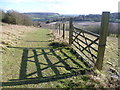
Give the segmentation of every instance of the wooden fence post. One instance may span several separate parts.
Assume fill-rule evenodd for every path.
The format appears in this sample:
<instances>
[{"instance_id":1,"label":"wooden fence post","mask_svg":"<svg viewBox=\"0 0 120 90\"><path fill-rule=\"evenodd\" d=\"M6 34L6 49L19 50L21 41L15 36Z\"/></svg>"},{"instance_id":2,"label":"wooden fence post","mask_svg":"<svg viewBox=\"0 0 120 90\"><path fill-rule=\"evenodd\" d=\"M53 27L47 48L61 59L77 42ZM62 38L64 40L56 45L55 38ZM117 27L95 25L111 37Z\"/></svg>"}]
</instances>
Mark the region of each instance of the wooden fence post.
<instances>
[{"instance_id":1,"label":"wooden fence post","mask_svg":"<svg viewBox=\"0 0 120 90\"><path fill-rule=\"evenodd\" d=\"M109 17L110 12L103 12L102 15L101 28L99 41L98 52L97 56L97 60L95 66L98 70L102 70L103 62L104 55L106 43L106 41L108 33Z\"/></svg>"},{"instance_id":2,"label":"wooden fence post","mask_svg":"<svg viewBox=\"0 0 120 90\"><path fill-rule=\"evenodd\" d=\"M60 22L59 24L59 36L60 34Z\"/></svg>"},{"instance_id":3,"label":"wooden fence post","mask_svg":"<svg viewBox=\"0 0 120 90\"><path fill-rule=\"evenodd\" d=\"M60 24L56 23L57 34L58 33L59 33L58 25Z\"/></svg>"},{"instance_id":4,"label":"wooden fence post","mask_svg":"<svg viewBox=\"0 0 120 90\"><path fill-rule=\"evenodd\" d=\"M56 31L56 24L54 24L55 28L55 33Z\"/></svg>"},{"instance_id":5,"label":"wooden fence post","mask_svg":"<svg viewBox=\"0 0 120 90\"><path fill-rule=\"evenodd\" d=\"M65 24L63 22L63 39L65 39Z\"/></svg>"},{"instance_id":6,"label":"wooden fence post","mask_svg":"<svg viewBox=\"0 0 120 90\"><path fill-rule=\"evenodd\" d=\"M73 28L73 18L70 18L69 27L69 45L72 45L72 40Z\"/></svg>"}]
</instances>

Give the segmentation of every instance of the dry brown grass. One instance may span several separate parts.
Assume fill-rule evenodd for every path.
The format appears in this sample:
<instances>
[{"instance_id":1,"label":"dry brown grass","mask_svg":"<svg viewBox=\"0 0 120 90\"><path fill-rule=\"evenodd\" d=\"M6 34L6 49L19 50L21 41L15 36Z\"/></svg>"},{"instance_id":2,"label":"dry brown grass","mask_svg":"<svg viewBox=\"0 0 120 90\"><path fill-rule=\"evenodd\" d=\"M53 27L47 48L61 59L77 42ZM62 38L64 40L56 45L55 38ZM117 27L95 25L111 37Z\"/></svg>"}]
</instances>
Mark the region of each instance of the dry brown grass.
<instances>
[{"instance_id":1,"label":"dry brown grass","mask_svg":"<svg viewBox=\"0 0 120 90\"><path fill-rule=\"evenodd\" d=\"M25 33L33 31L38 29L38 28L31 26L27 26L17 25L13 25L2 23L0 23L1 29L0 28L0 33L1 39L0 48L5 49L7 45L8 46L15 45L18 43L19 43L20 40L22 40L22 38L25 34Z\"/></svg>"}]
</instances>

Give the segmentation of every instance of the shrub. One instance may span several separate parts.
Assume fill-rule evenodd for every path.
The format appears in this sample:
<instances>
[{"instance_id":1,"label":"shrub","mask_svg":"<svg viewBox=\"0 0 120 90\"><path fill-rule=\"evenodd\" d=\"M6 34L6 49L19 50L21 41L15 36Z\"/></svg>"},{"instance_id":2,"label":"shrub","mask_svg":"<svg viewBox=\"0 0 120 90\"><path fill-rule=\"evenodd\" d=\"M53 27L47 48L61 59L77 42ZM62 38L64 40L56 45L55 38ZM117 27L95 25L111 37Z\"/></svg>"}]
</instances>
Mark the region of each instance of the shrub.
<instances>
[{"instance_id":1,"label":"shrub","mask_svg":"<svg viewBox=\"0 0 120 90\"><path fill-rule=\"evenodd\" d=\"M28 26L33 25L32 20L27 16L18 12L13 10L10 10L6 12L3 19L1 20L4 22L10 24L24 25Z\"/></svg>"},{"instance_id":2,"label":"shrub","mask_svg":"<svg viewBox=\"0 0 120 90\"><path fill-rule=\"evenodd\" d=\"M6 13L4 17L3 22L10 24L16 24L16 20L14 16L11 15L13 14L7 13Z\"/></svg>"},{"instance_id":3,"label":"shrub","mask_svg":"<svg viewBox=\"0 0 120 90\"><path fill-rule=\"evenodd\" d=\"M0 21L2 21L5 15L4 11L0 9Z\"/></svg>"}]
</instances>

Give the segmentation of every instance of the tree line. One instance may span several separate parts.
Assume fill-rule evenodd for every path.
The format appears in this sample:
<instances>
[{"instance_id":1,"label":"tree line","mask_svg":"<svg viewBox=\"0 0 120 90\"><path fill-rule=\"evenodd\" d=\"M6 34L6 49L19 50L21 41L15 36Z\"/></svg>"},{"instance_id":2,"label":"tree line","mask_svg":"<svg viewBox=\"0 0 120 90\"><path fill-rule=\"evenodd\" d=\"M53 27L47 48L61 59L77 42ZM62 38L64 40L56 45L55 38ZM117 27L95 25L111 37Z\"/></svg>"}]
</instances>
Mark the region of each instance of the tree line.
<instances>
[{"instance_id":1,"label":"tree line","mask_svg":"<svg viewBox=\"0 0 120 90\"><path fill-rule=\"evenodd\" d=\"M13 10L9 10L6 12L5 12L2 10L0 10L0 21L4 22L5 23L11 24L24 25L29 26L33 25L33 23L30 17L28 17L28 16Z\"/></svg>"},{"instance_id":2,"label":"tree line","mask_svg":"<svg viewBox=\"0 0 120 90\"><path fill-rule=\"evenodd\" d=\"M68 16L64 15L60 17L60 16L56 18L53 17L53 20L51 20L52 22L59 21L63 21L64 17L66 21L70 21L68 20L72 17L74 20L75 21L89 21L100 22L101 20L101 15L99 14L87 14L89 15L84 15L74 16L70 15L72 16ZM110 16L110 20L108 21L112 22L115 22L120 23L120 13L111 13Z\"/></svg>"},{"instance_id":3,"label":"tree line","mask_svg":"<svg viewBox=\"0 0 120 90\"><path fill-rule=\"evenodd\" d=\"M74 17L74 20L77 21L91 21L100 22L101 20L101 15L99 14L90 14L88 15L80 15L76 17ZM110 20L108 21L113 22L120 22L120 18L118 17L120 13L111 13L110 16Z\"/></svg>"}]
</instances>

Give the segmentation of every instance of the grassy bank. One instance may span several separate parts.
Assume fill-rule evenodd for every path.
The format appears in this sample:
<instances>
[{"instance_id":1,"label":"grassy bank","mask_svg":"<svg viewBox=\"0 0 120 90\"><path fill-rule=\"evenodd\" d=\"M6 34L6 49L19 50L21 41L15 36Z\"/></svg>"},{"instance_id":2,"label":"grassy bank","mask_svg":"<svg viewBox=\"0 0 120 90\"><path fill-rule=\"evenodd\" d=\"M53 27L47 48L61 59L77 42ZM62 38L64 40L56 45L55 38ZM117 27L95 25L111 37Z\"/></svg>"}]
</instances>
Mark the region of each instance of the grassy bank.
<instances>
[{"instance_id":1,"label":"grassy bank","mask_svg":"<svg viewBox=\"0 0 120 90\"><path fill-rule=\"evenodd\" d=\"M56 41L53 35L48 29L43 29L41 28L36 30L32 30L31 32L27 32L22 35L24 36L20 38L22 39L17 42L20 42L15 44L9 45L9 46L5 53L3 53L3 57L2 62L3 69L2 74L3 72L2 78L2 82L3 88L73 88L77 87L79 88L108 87L107 83L106 76L98 75L98 76L94 73L93 72L89 72L89 69L87 64L81 57L77 58L75 52L69 47L65 44L61 42L54 42ZM113 46L116 47L116 43L111 43L116 40L111 38L110 42L107 44L108 49L107 54L108 56L110 52L113 53L114 49ZM111 45L113 49L113 51L110 51L111 50ZM113 55L112 58L114 58Z\"/></svg>"},{"instance_id":2,"label":"grassy bank","mask_svg":"<svg viewBox=\"0 0 120 90\"><path fill-rule=\"evenodd\" d=\"M52 40L52 34L46 29L41 29L39 30L27 33L24 37L19 44L11 46L7 50L5 54L3 54L3 59L2 63L3 69L3 73L2 84L4 89L5 87L12 88L14 87L19 88L50 88L63 87L67 87L63 83L71 81L71 79L75 78L79 71L79 75L84 75L87 68L86 64L78 59L76 57L73 53L69 47L63 48L61 47L59 48L55 46L62 46L58 43L53 43ZM85 87L84 83L81 87ZM82 80L83 82L85 81L83 80Z\"/></svg>"},{"instance_id":3,"label":"grassy bank","mask_svg":"<svg viewBox=\"0 0 120 90\"><path fill-rule=\"evenodd\" d=\"M0 47L1 48L4 50L6 49L6 46L10 46L18 44L21 39L22 41L22 37L24 37L24 36L27 32L31 32L38 29L39 28L37 28L30 26L15 25L8 24L2 23L1 22L2 29L0 31L1 40Z\"/></svg>"}]
</instances>

